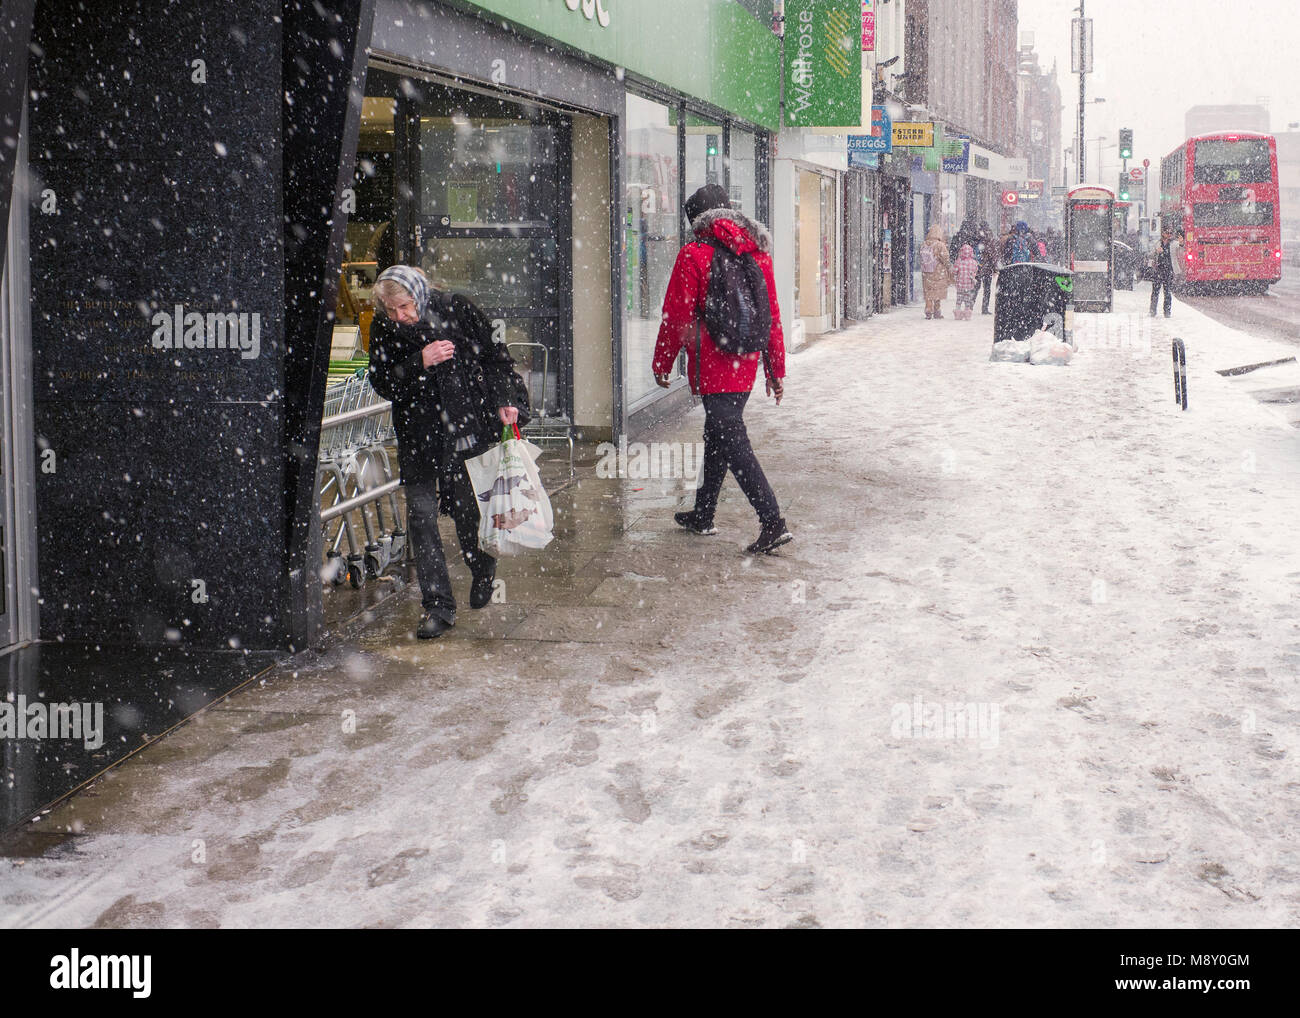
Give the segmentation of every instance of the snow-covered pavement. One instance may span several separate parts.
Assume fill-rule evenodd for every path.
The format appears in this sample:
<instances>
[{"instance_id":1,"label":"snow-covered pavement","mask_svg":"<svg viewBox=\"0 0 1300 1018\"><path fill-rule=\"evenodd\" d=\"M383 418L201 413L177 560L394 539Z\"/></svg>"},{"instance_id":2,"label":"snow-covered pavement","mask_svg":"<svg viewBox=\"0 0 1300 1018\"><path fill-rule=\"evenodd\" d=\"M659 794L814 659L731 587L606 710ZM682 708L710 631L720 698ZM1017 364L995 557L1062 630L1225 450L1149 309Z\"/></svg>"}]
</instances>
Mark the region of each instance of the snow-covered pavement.
<instances>
[{"instance_id":1,"label":"snow-covered pavement","mask_svg":"<svg viewBox=\"0 0 1300 1018\"><path fill-rule=\"evenodd\" d=\"M1300 797L1296 521L1300 516L1300 431L1219 369L1288 356L1292 349L1231 331L1178 302L1173 320L1147 318L1145 290L1118 294L1115 314L1075 318L1081 351L1069 368L988 363L993 319L924 321L920 307L895 309L795 355L784 405L752 399L749 430L797 538L777 555L754 561L740 551L758 532L747 504L729 479L713 539L684 534L670 520L685 491L680 480L597 480L589 460L580 484L558 495L559 539L542 555L503 563L506 603L463 615L452 635L431 645L410 639L418 608L411 597L328 654L305 657L163 740L37 823L39 852L0 861L0 923L18 926L102 925L1275 926L1300 920ZM1188 343L1190 410L1174 406L1168 341L1176 334ZM698 409L659 439L695 441L703 416Z\"/></svg>"}]
</instances>

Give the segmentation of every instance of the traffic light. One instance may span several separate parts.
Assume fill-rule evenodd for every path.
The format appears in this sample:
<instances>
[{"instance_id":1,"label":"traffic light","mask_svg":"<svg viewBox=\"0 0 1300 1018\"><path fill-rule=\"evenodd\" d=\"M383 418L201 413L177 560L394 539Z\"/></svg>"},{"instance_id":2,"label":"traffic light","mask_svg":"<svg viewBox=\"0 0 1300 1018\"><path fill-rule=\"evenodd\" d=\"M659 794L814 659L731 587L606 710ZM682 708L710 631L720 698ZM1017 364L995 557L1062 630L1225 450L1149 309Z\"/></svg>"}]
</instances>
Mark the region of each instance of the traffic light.
<instances>
[{"instance_id":1,"label":"traffic light","mask_svg":"<svg viewBox=\"0 0 1300 1018\"><path fill-rule=\"evenodd\" d=\"M1119 176L1119 182L1117 190L1117 199L1120 201L1130 201L1130 183L1127 174L1121 172Z\"/></svg>"},{"instance_id":2,"label":"traffic light","mask_svg":"<svg viewBox=\"0 0 1300 1018\"><path fill-rule=\"evenodd\" d=\"M1133 133L1132 129L1126 128L1121 128L1119 134L1119 154L1121 158L1126 160L1132 158L1133 144Z\"/></svg>"}]
</instances>

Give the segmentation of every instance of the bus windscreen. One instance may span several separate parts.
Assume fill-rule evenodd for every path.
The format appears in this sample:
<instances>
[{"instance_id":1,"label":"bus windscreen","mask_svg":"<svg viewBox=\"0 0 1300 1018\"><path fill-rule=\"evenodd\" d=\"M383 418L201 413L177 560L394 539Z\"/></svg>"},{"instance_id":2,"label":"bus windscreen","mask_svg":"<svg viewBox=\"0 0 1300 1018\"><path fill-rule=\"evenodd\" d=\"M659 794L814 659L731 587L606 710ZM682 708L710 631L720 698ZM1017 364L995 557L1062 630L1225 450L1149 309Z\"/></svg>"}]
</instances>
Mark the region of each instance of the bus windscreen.
<instances>
[{"instance_id":1,"label":"bus windscreen","mask_svg":"<svg viewBox=\"0 0 1300 1018\"><path fill-rule=\"evenodd\" d=\"M1227 140L1206 140L1196 142L1193 166L1193 181L1198 183L1248 182L1257 183L1271 181L1271 167L1268 142L1262 139L1240 139L1235 141Z\"/></svg>"}]
</instances>

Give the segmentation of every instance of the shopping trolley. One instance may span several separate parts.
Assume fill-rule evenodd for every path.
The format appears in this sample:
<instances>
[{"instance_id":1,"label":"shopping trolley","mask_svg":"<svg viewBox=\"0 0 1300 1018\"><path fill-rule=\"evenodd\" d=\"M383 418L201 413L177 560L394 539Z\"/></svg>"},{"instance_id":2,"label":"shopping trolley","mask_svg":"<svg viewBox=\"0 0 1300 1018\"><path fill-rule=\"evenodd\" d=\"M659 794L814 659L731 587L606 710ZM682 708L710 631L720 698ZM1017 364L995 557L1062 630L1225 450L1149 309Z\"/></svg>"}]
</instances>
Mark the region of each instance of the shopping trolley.
<instances>
[{"instance_id":1,"label":"shopping trolley","mask_svg":"<svg viewBox=\"0 0 1300 1018\"><path fill-rule=\"evenodd\" d=\"M322 580L335 586L346 582L355 588L383 573L392 562L401 560L406 550L406 533L402 526L395 493L398 485L387 448L394 440L391 405L375 392L362 368L327 388L319 448L317 478L326 548ZM337 519L339 523L331 538L330 525ZM365 543L358 541L358 523ZM341 551L346 540L347 555ZM385 518L385 501L390 515Z\"/></svg>"},{"instance_id":2,"label":"shopping trolley","mask_svg":"<svg viewBox=\"0 0 1300 1018\"><path fill-rule=\"evenodd\" d=\"M507 348L513 358L515 349L528 351L527 364L524 374L531 410L531 420L521 430L525 437L542 447L550 443L567 444L569 455L569 476L574 476L574 444L572 423L567 415L549 412L547 406L549 367L549 350L544 344L531 342L507 343ZM540 386L535 386L536 358L533 351L541 351Z\"/></svg>"}]
</instances>

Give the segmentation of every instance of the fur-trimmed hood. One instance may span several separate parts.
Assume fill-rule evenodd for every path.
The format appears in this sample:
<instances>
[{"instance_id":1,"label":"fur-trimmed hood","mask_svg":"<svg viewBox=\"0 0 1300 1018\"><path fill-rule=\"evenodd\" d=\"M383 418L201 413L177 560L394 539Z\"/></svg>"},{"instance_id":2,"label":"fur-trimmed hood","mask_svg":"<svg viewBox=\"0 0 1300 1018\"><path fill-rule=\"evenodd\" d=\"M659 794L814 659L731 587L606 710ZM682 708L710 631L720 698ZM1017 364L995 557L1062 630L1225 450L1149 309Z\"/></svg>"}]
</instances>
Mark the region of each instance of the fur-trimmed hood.
<instances>
[{"instance_id":1,"label":"fur-trimmed hood","mask_svg":"<svg viewBox=\"0 0 1300 1018\"><path fill-rule=\"evenodd\" d=\"M759 251L770 255L772 244L770 235L763 225L751 219L738 209L717 208L701 213L692 225L695 239L706 242L717 238L738 254L751 250L747 240Z\"/></svg>"}]
</instances>

